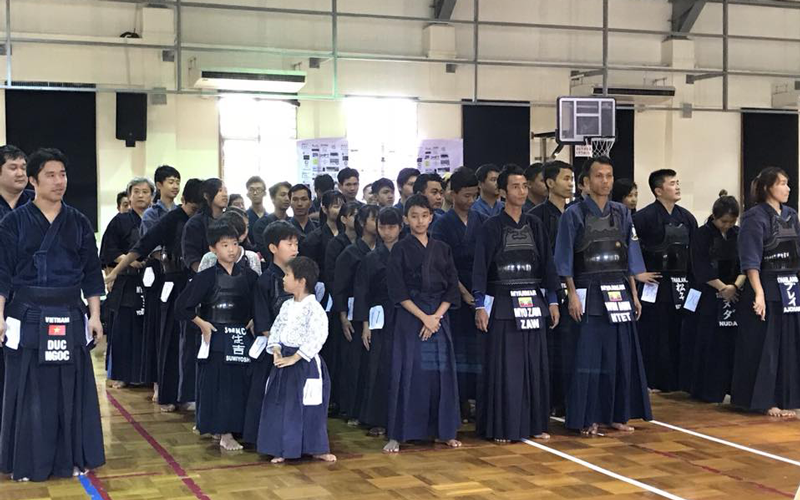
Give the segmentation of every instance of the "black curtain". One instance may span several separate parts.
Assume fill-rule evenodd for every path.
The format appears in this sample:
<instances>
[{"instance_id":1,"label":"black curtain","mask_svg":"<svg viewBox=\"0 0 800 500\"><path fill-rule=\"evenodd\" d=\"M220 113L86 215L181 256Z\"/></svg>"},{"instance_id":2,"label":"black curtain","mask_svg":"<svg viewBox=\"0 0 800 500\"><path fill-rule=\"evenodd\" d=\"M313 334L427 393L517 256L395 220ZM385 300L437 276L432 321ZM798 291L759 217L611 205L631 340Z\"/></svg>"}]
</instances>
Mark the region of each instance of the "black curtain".
<instances>
[{"instance_id":1,"label":"black curtain","mask_svg":"<svg viewBox=\"0 0 800 500\"><path fill-rule=\"evenodd\" d=\"M6 90L5 94L6 106L6 140L29 154L41 147L55 147L65 153L69 161L67 169L68 186L64 201L79 210L88 217L93 226L97 231L98 209L96 139L96 109L95 92Z\"/></svg>"},{"instance_id":2,"label":"black curtain","mask_svg":"<svg viewBox=\"0 0 800 500\"><path fill-rule=\"evenodd\" d=\"M462 105L462 128L464 165L474 170L485 163L493 163L501 167L507 163L514 163L523 168L528 167L530 160L530 108L521 106L485 105Z\"/></svg>"},{"instance_id":3,"label":"black curtain","mask_svg":"<svg viewBox=\"0 0 800 500\"><path fill-rule=\"evenodd\" d=\"M618 179L626 178L634 180L634 122L635 112L631 109L623 109L617 108L616 113L616 139L610 154L614 167L614 178ZM576 177L580 173L586 158L578 157L574 157L574 148L572 148L572 162Z\"/></svg>"},{"instance_id":4,"label":"black curtain","mask_svg":"<svg viewBox=\"0 0 800 500\"><path fill-rule=\"evenodd\" d=\"M798 205L798 182L797 178L798 166L798 115L794 113L781 114L746 111L742 113L742 166L741 173L742 199L747 200L746 206L750 207L749 194L749 187L751 182L765 166L775 166L781 168L786 171L789 177L789 184L791 192L788 204L797 210Z\"/></svg>"}]
</instances>

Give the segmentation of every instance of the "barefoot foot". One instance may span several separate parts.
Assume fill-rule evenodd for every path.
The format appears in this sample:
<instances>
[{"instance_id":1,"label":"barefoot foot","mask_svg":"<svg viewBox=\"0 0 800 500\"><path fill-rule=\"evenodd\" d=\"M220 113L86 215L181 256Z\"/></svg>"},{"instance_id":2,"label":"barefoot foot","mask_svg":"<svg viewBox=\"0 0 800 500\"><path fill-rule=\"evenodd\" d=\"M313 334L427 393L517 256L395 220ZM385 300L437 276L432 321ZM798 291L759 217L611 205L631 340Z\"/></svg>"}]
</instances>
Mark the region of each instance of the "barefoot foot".
<instances>
[{"instance_id":1,"label":"barefoot foot","mask_svg":"<svg viewBox=\"0 0 800 500\"><path fill-rule=\"evenodd\" d=\"M498 444L506 444L511 442L510 440L504 439L495 438L493 441Z\"/></svg>"},{"instance_id":2,"label":"barefoot foot","mask_svg":"<svg viewBox=\"0 0 800 500\"><path fill-rule=\"evenodd\" d=\"M157 403L158 401L158 385L156 382L154 385L154 392L152 398L152 402Z\"/></svg>"},{"instance_id":3,"label":"barefoot foot","mask_svg":"<svg viewBox=\"0 0 800 500\"><path fill-rule=\"evenodd\" d=\"M111 386L112 388L117 389L121 389L126 387L127 385L125 382L121 381L114 381Z\"/></svg>"},{"instance_id":4,"label":"barefoot foot","mask_svg":"<svg viewBox=\"0 0 800 500\"><path fill-rule=\"evenodd\" d=\"M230 433L226 433L221 436L220 441L220 447L227 451L238 451L243 449L242 445L236 441Z\"/></svg>"},{"instance_id":5,"label":"barefoot foot","mask_svg":"<svg viewBox=\"0 0 800 500\"><path fill-rule=\"evenodd\" d=\"M172 404L168 404L166 405L161 405L160 407L160 411L166 413L173 412L176 410L176 406Z\"/></svg>"},{"instance_id":6,"label":"barefoot foot","mask_svg":"<svg viewBox=\"0 0 800 500\"><path fill-rule=\"evenodd\" d=\"M552 437L547 433L542 433L540 434L532 436L537 440L548 440Z\"/></svg>"},{"instance_id":7,"label":"barefoot foot","mask_svg":"<svg viewBox=\"0 0 800 500\"><path fill-rule=\"evenodd\" d=\"M446 444L451 448L460 448L462 445L463 444L459 441L455 439L449 439Z\"/></svg>"},{"instance_id":8,"label":"barefoot foot","mask_svg":"<svg viewBox=\"0 0 800 500\"><path fill-rule=\"evenodd\" d=\"M314 458L325 462L336 462L338 458L334 455L329 453L325 454L315 455Z\"/></svg>"},{"instance_id":9,"label":"barefoot foot","mask_svg":"<svg viewBox=\"0 0 800 500\"><path fill-rule=\"evenodd\" d=\"M349 419L348 421L347 419L346 425L352 427L357 427L360 425L360 421L357 419Z\"/></svg>"},{"instance_id":10,"label":"barefoot foot","mask_svg":"<svg viewBox=\"0 0 800 500\"><path fill-rule=\"evenodd\" d=\"M616 430L624 432L634 432L634 427L621 423L612 423L611 427Z\"/></svg>"},{"instance_id":11,"label":"barefoot foot","mask_svg":"<svg viewBox=\"0 0 800 500\"><path fill-rule=\"evenodd\" d=\"M372 437L379 437L385 435L386 430L384 429L386 428L378 427L373 427L368 431L368 435Z\"/></svg>"},{"instance_id":12,"label":"barefoot foot","mask_svg":"<svg viewBox=\"0 0 800 500\"><path fill-rule=\"evenodd\" d=\"M400 450L400 445L398 441L394 440L389 440L389 442L384 446L383 451L383 452L388 453L398 453Z\"/></svg>"},{"instance_id":13,"label":"barefoot foot","mask_svg":"<svg viewBox=\"0 0 800 500\"><path fill-rule=\"evenodd\" d=\"M768 409L766 413L768 416L773 417L781 417L782 415L782 410L776 407L771 407L773 408Z\"/></svg>"},{"instance_id":14,"label":"barefoot foot","mask_svg":"<svg viewBox=\"0 0 800 500\"><path fill-rule=\"evenodd\" d=\"M273 464L280 464L285 462L285 459L281 457L274 457L270 462Z\"/></svg>"}]
</instances>

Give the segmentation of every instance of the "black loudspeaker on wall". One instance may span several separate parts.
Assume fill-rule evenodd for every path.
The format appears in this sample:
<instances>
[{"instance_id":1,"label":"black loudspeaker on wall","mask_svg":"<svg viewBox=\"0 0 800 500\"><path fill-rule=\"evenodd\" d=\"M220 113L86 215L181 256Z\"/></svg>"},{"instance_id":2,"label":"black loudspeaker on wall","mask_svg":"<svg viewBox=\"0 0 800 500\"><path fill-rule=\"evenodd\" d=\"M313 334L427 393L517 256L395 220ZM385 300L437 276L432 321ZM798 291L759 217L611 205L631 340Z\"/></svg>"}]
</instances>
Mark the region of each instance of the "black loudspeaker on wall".
<instances>
[{"instance_id":1,"label":"black loudspeaker on wall","mask_svg":"<svg viewBox=\"0 0 800 500\"><path fill-rule=\"evenodd\" d=\"M147 136L147 94L141 93L116 93L116 139L125 141L127 147L135 147L135 142L140 141L145 141Z\"/></svg>"}]
</instances>

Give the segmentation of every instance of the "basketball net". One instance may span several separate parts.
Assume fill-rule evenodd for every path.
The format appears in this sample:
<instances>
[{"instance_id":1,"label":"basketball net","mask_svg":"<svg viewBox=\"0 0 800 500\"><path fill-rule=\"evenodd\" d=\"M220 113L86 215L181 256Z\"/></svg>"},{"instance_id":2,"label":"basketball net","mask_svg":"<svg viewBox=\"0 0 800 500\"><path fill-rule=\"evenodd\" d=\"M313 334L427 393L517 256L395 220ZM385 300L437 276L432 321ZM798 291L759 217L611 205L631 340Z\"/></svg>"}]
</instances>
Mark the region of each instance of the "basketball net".
<instances>
[{"instance_id":1,"label":"basketball net","mask_svg":"<svg viewBox=\"0 0 800 500\"><path fill-rule=\"evenodd\" d=\"M591 147L592 157L605 156L609 156L615 142L615 137L590 137L586 139L586 145Z\"/></svg>"}]
</instances>

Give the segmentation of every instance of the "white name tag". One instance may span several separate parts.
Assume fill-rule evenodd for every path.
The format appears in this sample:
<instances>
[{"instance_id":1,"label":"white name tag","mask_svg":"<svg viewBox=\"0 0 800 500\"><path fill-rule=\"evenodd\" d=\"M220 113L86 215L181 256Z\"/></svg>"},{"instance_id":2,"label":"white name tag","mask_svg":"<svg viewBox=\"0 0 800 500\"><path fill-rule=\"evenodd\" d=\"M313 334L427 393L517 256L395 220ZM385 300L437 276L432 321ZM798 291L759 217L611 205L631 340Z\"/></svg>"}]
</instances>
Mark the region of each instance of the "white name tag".
<instances>
[{"instance_id":1,"label":"white name tag","mask_svg":"<svg viewBox=\"0 0 800 500\"><path fill-rule=\"evenodd\" d=\"M89 327L89 321L87 315L84 315L85 334L86 346L90 345L93 340L94 340L92 332L90 328Z\"/></svg>"},{"instance_id":2,"label":"white name tag","mask_svg":"<svg viewBox=\"0 0 800 500\"><path fill-rule=\"evenodd\" d=\"M323 400L323 385L321 365L318 355L314 357L318 369L319 377L306 379L303 390L303 406L317 406L322 404Z\"/></svg>"},{"instance_id":3,"label":"white name tag","mask_svg":"<svg viewBox=\"0 0 800 500\"><path fill-rule=\"evenodd\" d=\"M21 321L13 317L9 317L5 319L6 325L5 346L16 351L18 349L21 335Z\"/></svg>"},{"instance_id":4,"label":"white name tag","mask_svg":"<svg viewBox=\"0 0 800 500\"><path fill-rule=\"evenodd\" d=\"M205 340L201 340L201 345L198 352L197 357L197 359L208 359L210 351L210 343L205 342Z\"/></svg>"},{"instance_id":5,"label":"white name tag","mask_svg":"<svg viewBox=\"0 0 800 500\"><path fill-rule=\"evenodd\" d=\"M256 338L249 351L249 356L254 359L258 359L267 346L268 340L266 336L261 335Z\"/></svg>"},{"instance_id":6,"label":"white name tag","mask_svg":"<svg viewBox=\"0 0 800 500\"><path fill-rule=\"evenodd\" d=\"M163 286L161 293L160 300L165 303L167 302L174 287L174 283L169 281L166 281Z\"/></svg>"},{"instance_id":7,"label":"white name tag","mask_svg":"<svg viewBox=\"0 0 800 500\"><path fill-rule=\"evenodd\" d=\"M693 288L689 290L689 291L685 301L683 305L683 308L688 310L692 312L695 312L698 304L701 297L701 292Z\"/></svg>"},{"instance_id":8,"label":"white name tag","mask_svg":"<svg viewBox=\"0 0 800 500\"><path fill-rule=\"evenodd\" d=\"M484 307L488 317L491 317L492 307L493 307L494 297L489 295L486 295L484 299Z\"/></svg>"},{"instance_id":9,"label":"white name tag","mask_svg":"<svg viewBox=\"0 0 800 500\"><path fill-rule=\"evenodd\" d=\"M145 270L143 277L143 282L144 286L148 288L151 287L155 280L155 275L152 267L146 267Z\"/></svg>"},{"instance_id":10,"label":"white name tag","mask_svg":"<svg viewBox=\"0 0 800 500\"><path fill-rule=\"evenodd\" d=\"M349 297L348 300L347 313L347 317L348 321L352 321L353 319L353 315L354 297Z\"/></svg>"},{"instance_id":11,"label":"white name tag","mask_svg":"<svg viewBox=\"0 0 800 500\"><path fill-rule=\"evenodd\" d=\"M659 285L658 283L645 283L642 292L641 301L651 303L655 303L658 291Z\"/></svg>"},{"instance_id":12,"label":"white name tag","mask_svg":"<svg viewBox=\"0 0 800 500\"><path fill-rule=\"evenodd\" d=\"M580 288L580 289L576 289L576 293L580 301L581 305L581 314L585 314L586 304L587 288Z\"/></svg>"},{"instance_id":13,"label":"white name tag","mask_svg":"<svg viewBox=\"0 0 800 500\"><path fill-rule=\"evenodd\" d=\"M324 297L325 291L325 287L324 283L320 282L316 282L318 283L315 286L315 297L317 301L321 303Z\"/></svg>"},{"instance_id":14,"label":"white name tag","mask_svg":"<svg viewBox=\"0 0 800 500\"><path fill-rule=\"evenodd\" d=\"M384 328L385 317L385 313L383 308L380 304L371 308L369 312L369 324L368 326L370 330L376 330Z\"/></svg>"}]
</instances>

